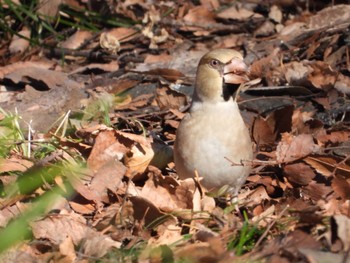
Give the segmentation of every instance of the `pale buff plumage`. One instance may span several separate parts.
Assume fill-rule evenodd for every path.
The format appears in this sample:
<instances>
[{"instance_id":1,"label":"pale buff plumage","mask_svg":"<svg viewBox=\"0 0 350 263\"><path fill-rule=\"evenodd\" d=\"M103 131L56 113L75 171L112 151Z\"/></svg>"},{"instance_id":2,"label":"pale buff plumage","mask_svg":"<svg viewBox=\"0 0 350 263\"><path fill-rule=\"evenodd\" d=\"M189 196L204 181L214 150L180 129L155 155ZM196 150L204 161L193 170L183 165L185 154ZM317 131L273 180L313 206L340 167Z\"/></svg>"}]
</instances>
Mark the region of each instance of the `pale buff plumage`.
<instances>
[{"instance_id":1,"label":"pale buff plumage","mask_svg":"<svg viewBox=\"0 0 350 263\"><path fill-rule=\"evenodd\" d=\"M219 49L210 52L203 56L198 65L195 87L192 104L189 112L182 121L178 129L174 149L174 158L176 170L181 179L195 177L195 169L202 178L201 184L208 190L218 190L224 186L228 186L229 193L236 195L252 169L249 163L253 157L252 144L248 130L241 116L237 103L223 86L223 83L239 84L247 81L246 73L247 67L244 63L241 54L236 51L227 49ZM245 163L245 165L232 165L232 163L238 164Z\"/></svg>"}]
</instances>

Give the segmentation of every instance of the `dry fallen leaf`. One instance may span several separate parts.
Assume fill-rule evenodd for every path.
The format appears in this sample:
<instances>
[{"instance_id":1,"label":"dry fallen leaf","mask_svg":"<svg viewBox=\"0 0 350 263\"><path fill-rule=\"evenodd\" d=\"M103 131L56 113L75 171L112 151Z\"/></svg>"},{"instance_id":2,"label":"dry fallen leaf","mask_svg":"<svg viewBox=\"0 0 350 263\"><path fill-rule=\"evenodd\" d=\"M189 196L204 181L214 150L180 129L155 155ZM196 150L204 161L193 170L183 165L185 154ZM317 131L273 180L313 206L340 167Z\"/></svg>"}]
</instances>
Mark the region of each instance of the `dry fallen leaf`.
<instances>
[{"instance_id":1,"label":"dry fallen leaf","mask_svg":"<svg viewBox=\"0 0 350 263\"><path fill-rule=\"evenodd\" d=\"M311 154L311 153L315 153L319 150L319 146L314 143L312 135L308 134L303 134L296 136L294 136L288 133L283 133L281 141L277 146L276 152L277 162L282 163L286 163L294 161L305 157Z\"/></svg>"},{"instance_id":2,"label":"dry fallen leaf","mask_svg":"<svg viewBox=\"0 0 350 263\"><path fill-rule=\"evenodd\" d=\"M19 171L23 172L27 170L34 165L33 164L31 161L23 159L19 159L15 157L13 157L9 159L0 159L0 173L11 172L15 171Z\"/></svg>"},{"instance_id":3,"label":"dry fallen leaf","mask_svg":"<svg viewBox=\"0 0 350 263\"><path fill-rule=\"evenodd\" d=\"M62 42L60 46L64 48L71 49L77 49L86 41L91 38L93 37L92 32L84 30L78 30L76 32L63 42Z\"/></svg>"},{"instance_id":4,"label":"dry fallen leaf","mask_svg":"<svg viewBox=\"0 0 350 263\"><path fill-rule=\"evenodd\" d=\"M30 224L35 238L40 239L47 239L55 245L61 244L67 237L71 237L74 245L78 245L82 239L95 232L95 231L86 225L85 218L79 215L72 212L68 214L62 214L50 215L40 220L35 221Z\"/></svg>"},{"instance_id":5,"label":"dry fallen leaf","mask_svg":"<svg viewBox=\"0 0 350 263\"><path fill-rule=\"evenodd\" d=\"M348 251L350 247L350 218L344 215L336 215L331 218L331 225L332 229L331 230L332 240L334 241L338 238L342 241L343 249L343 251Z\"/></svg>"},{"instance_id":6,"label":"dry fallen leaf","mask_svg":"<svg viewBox=\"0 0 350 263\"><path fill-rule=\"evenodd\" d=\"M24 27L21 31L18 32L18 35L14 35L13 38L9 47L10 52L13 54L17 53L21 53L23 52L29 47L30 43L28 39L30 39L31 32L28 28Z\"/></svg>"},{"instance_id":7,"label":"dry fallen leaf","mask_svg":"<svg viewBox=\"0 0 350 263\"><path fill-rule=\"evenodd\" d=\"M316 175L310 166L307 165L301 162L290 164L289 164L285 166L283 170L284 176L286 176L289 182L301 185L306 185L311 182L311 181Z\"/></svg>"}]
</instances>

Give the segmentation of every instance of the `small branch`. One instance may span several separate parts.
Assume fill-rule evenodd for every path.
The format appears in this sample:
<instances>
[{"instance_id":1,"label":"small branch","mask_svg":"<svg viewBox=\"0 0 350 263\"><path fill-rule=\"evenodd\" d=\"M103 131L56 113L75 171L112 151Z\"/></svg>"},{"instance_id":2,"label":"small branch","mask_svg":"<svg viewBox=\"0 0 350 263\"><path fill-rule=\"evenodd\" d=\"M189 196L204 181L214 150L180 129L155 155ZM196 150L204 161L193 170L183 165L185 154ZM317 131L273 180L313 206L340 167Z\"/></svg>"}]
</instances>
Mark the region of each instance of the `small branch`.
<instances>
[{"instance_id":1,"label":"small branch","mask_svg":"<svg viewBox=\"0 0 350 263\"><path fill-rule=\"evenodd\" d=\"M255 251L260 244L267 235L268 233L274 225L283 215L287 210L289 207L289 205L287 205L281 212L269 225L266 229L264 233L262 234L257 242L254 247L253 251Z\"/></svg>"}]
</instances>

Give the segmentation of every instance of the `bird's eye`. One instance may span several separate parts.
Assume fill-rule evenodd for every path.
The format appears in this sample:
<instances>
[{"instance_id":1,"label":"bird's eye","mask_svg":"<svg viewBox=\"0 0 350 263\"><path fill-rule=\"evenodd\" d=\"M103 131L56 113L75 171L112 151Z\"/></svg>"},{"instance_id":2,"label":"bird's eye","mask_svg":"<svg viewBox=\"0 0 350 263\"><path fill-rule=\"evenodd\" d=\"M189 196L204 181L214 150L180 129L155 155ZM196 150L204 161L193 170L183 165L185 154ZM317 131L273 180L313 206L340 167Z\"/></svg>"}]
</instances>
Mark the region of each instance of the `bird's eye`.
<instances>
[{"instance_id":1,"label":"bird's eye","mask_svg":"<svg viewBox=\"0 0 350 263\"><path fill-rule=\"evenodd\" d=\"M220 63L218 60L214 59L210 61L210 65L213 67L218 67Z\"/></svg>"}]
</instances>

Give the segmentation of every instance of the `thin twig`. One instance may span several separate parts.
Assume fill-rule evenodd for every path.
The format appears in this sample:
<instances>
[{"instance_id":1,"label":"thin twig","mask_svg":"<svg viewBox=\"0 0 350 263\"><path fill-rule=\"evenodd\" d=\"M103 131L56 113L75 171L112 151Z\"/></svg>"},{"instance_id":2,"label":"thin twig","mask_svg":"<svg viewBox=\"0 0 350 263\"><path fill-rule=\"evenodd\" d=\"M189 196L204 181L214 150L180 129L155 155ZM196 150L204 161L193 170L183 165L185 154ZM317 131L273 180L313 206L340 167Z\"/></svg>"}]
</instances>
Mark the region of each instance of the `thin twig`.
<instances>
[{"instance_id":1,"label":"thin twig","mask_svg":"<svg viewBox=\"0 0 350 263\"><path fill-rule=\"evenodd\" d=\"M281 212L269 225L266 229L264 233L261 235L259 239L255 245L253 249L254 252L260 244L267 235L268 233L276 222L278 221L287 210L289 207L289 205L287 205Z\"/></svg>"}]
</instances>

